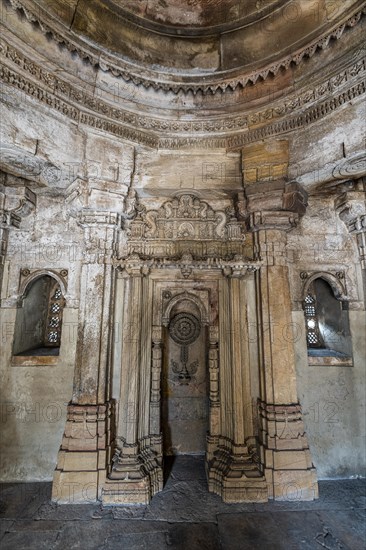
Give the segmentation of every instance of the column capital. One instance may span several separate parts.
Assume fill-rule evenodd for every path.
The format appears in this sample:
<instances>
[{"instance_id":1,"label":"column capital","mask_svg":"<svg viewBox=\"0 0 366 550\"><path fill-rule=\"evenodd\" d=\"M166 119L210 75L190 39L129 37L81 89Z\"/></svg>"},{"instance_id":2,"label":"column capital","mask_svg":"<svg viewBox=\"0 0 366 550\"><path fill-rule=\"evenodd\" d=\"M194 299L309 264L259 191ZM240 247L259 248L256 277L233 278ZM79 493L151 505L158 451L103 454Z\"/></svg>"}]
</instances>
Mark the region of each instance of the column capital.
<instances>
[{"instance_id":1,"label":"column capital","mask_svg":"<svg viewBox=\"0 0 366 550\"><path fill-rule=\"evenodd\" d=\"M150 267L142 260L138 254L133 254L124 260L119 264L121 267L123 272L127 274L130 277L142 277L147 276L150 272Z\"/></svg>"},{"instance_id":2,"label":"column capital","mask_svg":"<svg viewBox=\"0 0 366 550\"><path fill-rule=\"evenodd\" d=\"M335 200L334 206L340 218L345 224L350 234L355 236L359 252L361 266L364 270L366 267L366 186L365 178L361 178L357 183L355 189L347 191L338 196Z\"/></svg>"},{"instance_id":3,"label":"column capital","mask_svg":"<svg viewBox=\"0 0 366 550\"><path fill-rule=\"evenodd\" d=\"M308 196L306 192L297 181L287 182L284 179L270 182L259 182L246 186L245 193L247 201L246 207L247 211L247 222L248 228L252 231L257 231L263 229L277 229L283 231L288 231L296 226L301 216L305 215Z\"/></svg>"},{"instance_id":4,"label":"column capital","mask_svg":"<svg viewBox=\"0 0 366 550\"><path fill-rule=\"evenodd\" d=\"M22 218L26 217L34 211L36 207L36 195L28 187L22 186L16 186L18 187L0 185L0 226L4 228L14 227L19 229Z\"/></svg>"},{"instance_id":5,"label":"column capital","mask_svg":"<svg viewBox=\"0 0 366 550\"><path fill-rule=\"evenodd\" d=\"M77 212L76 217L77 222L84 230L84 263L95 263L100 264L107 263L111 263L112 259L116 254L118 245L119 233L122 228L122 219L119 213L108 211L99 211L88 209L83 209Z\"/></svg>"}]
</instances>

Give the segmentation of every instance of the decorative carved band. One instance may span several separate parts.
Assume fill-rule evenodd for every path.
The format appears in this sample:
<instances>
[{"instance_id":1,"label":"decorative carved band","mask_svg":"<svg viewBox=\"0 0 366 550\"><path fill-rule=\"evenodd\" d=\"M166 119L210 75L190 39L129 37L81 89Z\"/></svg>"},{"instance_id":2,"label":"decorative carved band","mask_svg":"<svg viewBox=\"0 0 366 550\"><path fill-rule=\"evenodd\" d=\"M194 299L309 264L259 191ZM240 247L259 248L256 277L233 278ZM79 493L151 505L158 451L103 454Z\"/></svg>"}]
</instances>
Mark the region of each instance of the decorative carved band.
<instances>
[{"instance_id":1,"label":"decorative carved band","mask_svg":"<svg viewBox=\"0 0 366 550\"><path fill-rule=\"evenodd\" d=\"M3 81L52 108L74 121L106 132L132 142L140 143L152 148L175 149L190 147L235 149L267 137L293 131L318 121L347 103L364 94L366 90L365 81L355 82L355 78L361 78L366 69L364 60L360 60L316 88L306 91L300 96L295 96L281 105L250 115L248 119L246 115L227 117L225 123L222 118L209 121L180 122L164 120L135 114L117 108L86 93L85 89L78 89L35 64L11 46L1 43L0 53L5 60L12 62L12 68L0 64L0 77ZM155 132L168 132L166 131L185 133L206 132L211 134L205 137L198 137L194 135L182 136L159 137ZM319 100L325 93L330 94L326 100L313 106L304 112L295 113L310 102ZM268 120L295 112L293 116L269 125ZM240 130L240 134L217 138L213 132L234 132ZM248 123L253 124L261 123L268 124L245 133ZM335 89L342 89L341 93L335 96ZM30 79L17 71L30 74ZM352 79L352 86L344 87ZM83 111L92 109L93 113Z\"/></svg>"},{"instance_id":2,"label":"decorative carved band","mask_svg":"<svg viewBox=\"0 0 366 550\"><path fill-rule=\"evenodd\" d=\"M189 269L190 273L194 271L201 272L202 270L221 271L226 277L243 277L247 274L253 273L261 268L263 262L259 261L252 261L237 255L234 259L210 258L194 260L191 256L189 261L184 257L180 259L174 258L159 258L143 259L137 253L126 258L113 261L114 266L126 271L129 274L135 270L140 276L148 275L152 269L162 270L177 269L181 269L184 278L184 269Z\"/></svg>"},{"instance_id":3,"label":"decorative carved band","mask_svg":"<svg viewBox=\"0 0 366 550\"><path fill-rule=\"evenodd\" d=\"M136 204L136 217L130 224L129 233L132 240L150 239L173 240L216 240L243 241L245 237L243 233L244 226L238 221L232 208L226 209L226 212L218 210L214 211L209 204L190 194L185 194L164 203L159 210L146 211L145 207Z\"/></svg>"},{"instance_id":4,"label":"decorative carved band","mask_svg":"<svg viewBox=\"0 0 366 550\"><path fill-rule=\"evenodd\" d=\"M286 119L279 122L262 127L237 136L228 138L228 147L231 149L239 148L249 143L259 141L268 137L290 132L298 130L323 118L345 104L366 93L366 82L363 81L358 84L347 89L338 95L334 96L302 113L300 113L291 118Z\"/></svg>"}]
</instances>

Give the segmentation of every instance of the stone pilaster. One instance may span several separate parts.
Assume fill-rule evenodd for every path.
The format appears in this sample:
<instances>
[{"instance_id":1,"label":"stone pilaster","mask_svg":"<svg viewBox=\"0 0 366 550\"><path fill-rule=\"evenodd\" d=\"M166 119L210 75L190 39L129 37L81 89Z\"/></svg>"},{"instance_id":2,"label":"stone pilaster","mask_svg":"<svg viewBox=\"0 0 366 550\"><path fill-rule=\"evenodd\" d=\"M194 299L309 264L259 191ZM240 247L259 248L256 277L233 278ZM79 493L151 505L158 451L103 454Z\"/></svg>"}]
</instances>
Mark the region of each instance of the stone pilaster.
<instances>
[{"instance_id":1,"label":"stone pilaster","mask_svg":"<svg viewBox=\"0 0 366 550\"><path fill-rule=\"evenodd\" d=\"M250 211L248 217L249 229L254 232L255 254L264 263L256 275L256 290L258 305L258 330L260 345L260 398L258 404L259 408L261 461L268 487L269 497L278 500L310 500L317 498L318 492L315 468L313 466L302 419L301 407L298 401L296 382L295 357L292 324L289 278L286 255L287 232L298 223L299 216L305 212L306 196L296 182L278 188L273 195L273 210L268 208L271 204L271 190L267 191L265 201L267 209ZM258 206L260 199L258 195L254 194L249 198L252 204Z\"/></svg>"},{"instance_id":2,"label":"stone pilaster","mask_svg":"<svg viewBox=\"0 0 366 550\"><path fill-rule=\"evenodd\" d=\"M357 246L363 278L364 296L366 301L366 178L362 178L356 182L353 190L342 193L335 201L335 207L341 220L344 222L349 232L354 238Z\"/></svg>"},{"instance_id":3,"label":"stone pilaster","mask_svg":"<svg viewBox=\"0 0 366 550\"><path fill-rule=\"evenodd\" d=\"M118 418L116 444L117 448L113 460L113 464L103 488L102 501L107 504L147 504L155 493L161 490L163 485L162 464L162 440L160 432L160 420L157 416L156 405L160 406L161 334L152 333L152 305L151 286L148 276L148 269L142 265L138 256L131 256L126 263L123 274L125 285L126 307L123 314L123 354L121 368L120 408ZM153 342L153 348L149 348L149 342Z\"/></svg>"},{"instance_id":4,"label":"stone pilaster","mask_svg":"<svg viewBox=\"0 0 366 550\"><path fill-rule=\"evenodd\" d=\"M224 268L224 277L220 282L220 355L220 408L221 418L220 431L217 437L211 432L208 441L208 470L209 490L221 496L225 502L235 502L266 501L268 497L266 480L248 448L247 441L253 434L250 387L248 321L243 312L246 306L246 281L247 271L233 268ZM216 359L215 348L210 344L209 357Z\"/></svg>"},{"instance_id":5,"label":"stone pilaster","mask_svg":"<svg viewBox=\"0 0 366 550\"><path fill-rule=\"evenodd\" d=\"M114 286L114 271L112 260L116 248L121 222L120 216L116 213L96 211L85 209L77 213L79 225L84 228L84 255L81 267L79 320L72 402L68 407L68 413L64 435L58 457L57 467L54 476L52 499L60 503L95 501L100 498L102 487L106 477L106 468L111 459L112 445L114 438L114 404L111 400L108 371L110 363L110 342L112 325L110 321Z\"/></svg>"}]
</instances>

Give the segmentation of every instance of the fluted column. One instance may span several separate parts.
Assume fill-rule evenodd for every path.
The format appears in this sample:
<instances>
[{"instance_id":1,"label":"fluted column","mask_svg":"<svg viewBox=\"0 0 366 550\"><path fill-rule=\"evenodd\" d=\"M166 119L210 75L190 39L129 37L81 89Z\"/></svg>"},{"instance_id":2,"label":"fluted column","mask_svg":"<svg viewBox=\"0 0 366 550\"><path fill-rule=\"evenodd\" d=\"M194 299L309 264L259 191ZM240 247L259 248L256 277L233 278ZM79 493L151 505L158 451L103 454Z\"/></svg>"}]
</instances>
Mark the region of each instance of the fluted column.
<instances>
[{"instance_id":1,"label":"fluted column","mask_svg":"<svg viewBox=\"0 0 366 550\"><path fill-rule=\"evenodd\" d=\"M208 442L208 468L209 490L218 494L227 502L266 501L268 497L266 481L249 451L246 441L254 435L251 400L249 342L248 329L248 319L245 313L247 305L247 277L253 277L244 268L227 267L223 269L223 276L219 281L219 357L213 342L210 342L209 357L209 369L216 367L217 358L219 358L220 414L220 422L217 426L217 435L211 432ZM216 390L216 384L212 383L213 389Z\"/></svg>"}]
</instances>

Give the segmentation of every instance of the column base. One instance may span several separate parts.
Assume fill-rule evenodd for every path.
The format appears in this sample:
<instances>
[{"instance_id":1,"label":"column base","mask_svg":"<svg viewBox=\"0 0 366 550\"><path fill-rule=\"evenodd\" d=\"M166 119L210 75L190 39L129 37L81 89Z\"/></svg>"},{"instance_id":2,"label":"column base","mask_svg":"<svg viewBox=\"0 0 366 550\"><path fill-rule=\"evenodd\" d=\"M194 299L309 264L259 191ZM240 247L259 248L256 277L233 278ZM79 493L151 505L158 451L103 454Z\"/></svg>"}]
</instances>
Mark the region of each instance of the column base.
<instances>
[{"instance_id":1,"label":"column base","mask_svg":"<svg viewBox=\"0 0 366 550\"><path fill-rule=\"evenodd\" d=\"M221 496L222 500L227 503L268 502L268 492L266 480L260 469L245 445L241 446L236 446L229 440L219 437L217 440L217 450L213 451L214 438L210 437L208 443L207 463L206 465L207 469L208 485L209 491Z\"/></svg>"},{"instance_id":2,"label":"column base","mask_svg":"<svg viewBox=\"0 0 366 550\"><path fill-rule=\"evenodd\" d=\"M58 455L57 466L54 474L52 490L52 501L61 504L92 503L99 500L106 477L108 464L111 456L111 441L113 437L111 431L111 420L114 409L114 402L103 405L69 405L68 408L66 424L62 442Z\"/></svg>"},{"instance_id":3,"label":"column base","mask_svg":"<svg viewBox=\"0 0 366 550\"><path fill-rule=\"evenodd\" d=\"M163 489L162 439L162 436L151 436L139 441L138 445L131 446L123 445L122 449L117 452L112 468L104 484L102 492L102 502L106 505L129 505L148 504L153 496Z\"/></svg>"},{"instance_id":4,"label":"column base","mask_svg":"<svg viewBox=\"0 0 366 550\"><path fill-rule=\"evenodd\" d=\"M261 434L260 457L268 485L269 498L277 500L289 500L306 501L318 499L318 487L316 470L312 463L311 456L302 420L301 406L299 404L279 405L267 404L259 401L259 414L261 425Z\"/></svg>"}]
</instances>

